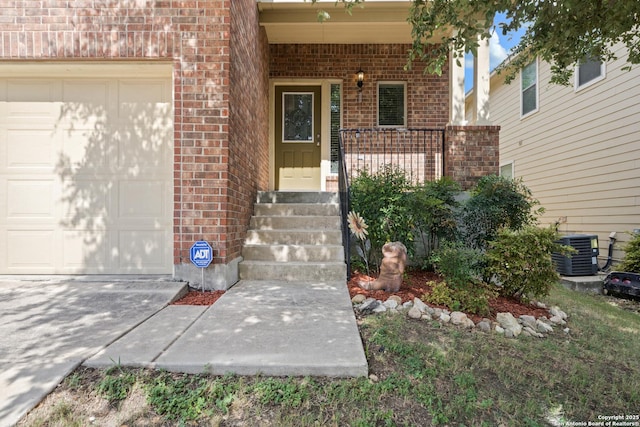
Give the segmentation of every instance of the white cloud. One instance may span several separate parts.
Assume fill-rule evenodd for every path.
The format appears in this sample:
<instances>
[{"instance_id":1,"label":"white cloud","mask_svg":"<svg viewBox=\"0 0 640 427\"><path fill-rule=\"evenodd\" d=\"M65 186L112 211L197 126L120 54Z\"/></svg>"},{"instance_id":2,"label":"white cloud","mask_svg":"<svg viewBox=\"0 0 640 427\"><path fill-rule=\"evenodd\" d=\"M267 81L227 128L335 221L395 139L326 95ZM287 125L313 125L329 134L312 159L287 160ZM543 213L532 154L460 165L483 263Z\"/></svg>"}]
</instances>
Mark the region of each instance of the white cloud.
<instances>
[{"instance_id":1,"label":"white cloud","mask_svg":"<svg viewBox=\"0 0 640 427\"><path fill-rule=\"evenodd\" d=\"M501 41L498 35L497 31L493 31L490 41L490 69L492 70L496 67L507 58L508 53L506 48L501 45Z\"/></svg>"},{"instance_id":2,"label":"white cloud","mask_svg":"<svg viewBox=\"0 0 640 427\"><path fill-rule=\"evenodd\" d=\"M489 45L490 49L490 70L492 70L496 67L507 58L508 54L507 49L500 43L502 43L496 31L494 31L491 36ZM473 55L469 54L465 54L465 67L468 71L473 69Z\"/></svg>"}]
</instances>

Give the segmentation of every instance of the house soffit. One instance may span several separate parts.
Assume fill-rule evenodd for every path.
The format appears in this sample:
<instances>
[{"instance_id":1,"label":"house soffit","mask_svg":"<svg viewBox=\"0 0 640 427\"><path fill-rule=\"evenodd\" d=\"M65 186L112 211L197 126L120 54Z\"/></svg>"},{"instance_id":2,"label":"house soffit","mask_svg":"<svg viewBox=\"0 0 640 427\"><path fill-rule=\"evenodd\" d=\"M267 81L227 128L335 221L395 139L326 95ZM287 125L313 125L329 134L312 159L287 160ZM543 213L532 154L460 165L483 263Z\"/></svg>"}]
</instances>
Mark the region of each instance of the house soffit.
<instances>
[{"instance_id":1,"label":"house soffit","mask_svg":"<svg viewBox=\"0 0 640 427\"><path fill-rule=\"evenodd\" d=\"M411 27L407 20L411 1L385 1L367 0L363 7L355 6L350 14L346 13L343 4L336 4L335 0L313 3L309 0L266 0L257 2L260 15L260 24L265 28L270 44L366 44L411 43ZM323 22L318 22L318 13L322 9L330 14L330 19Z\"/></svg>"}]
</instances>

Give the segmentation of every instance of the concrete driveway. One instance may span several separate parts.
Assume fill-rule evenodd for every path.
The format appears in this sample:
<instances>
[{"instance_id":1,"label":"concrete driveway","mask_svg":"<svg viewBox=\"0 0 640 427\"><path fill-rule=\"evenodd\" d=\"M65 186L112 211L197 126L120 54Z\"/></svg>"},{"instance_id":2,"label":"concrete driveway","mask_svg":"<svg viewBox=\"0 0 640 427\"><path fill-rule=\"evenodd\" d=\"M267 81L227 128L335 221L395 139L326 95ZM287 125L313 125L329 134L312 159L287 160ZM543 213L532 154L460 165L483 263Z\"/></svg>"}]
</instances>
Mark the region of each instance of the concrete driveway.
<instances>
[{"instance_id":1,"label":"concrete driveway","mask_svg":"<svg viewBox=\"0 0 640 427\"><path fill-rule=\"evenodd\" d=\"M13 425L44 398L67 375L86 359L90 357L163 308L180 292L186 283L172 281L170 276L123 277L103 276L40 277L0 276L0 427Z\"/></svg>"}]
</instances>

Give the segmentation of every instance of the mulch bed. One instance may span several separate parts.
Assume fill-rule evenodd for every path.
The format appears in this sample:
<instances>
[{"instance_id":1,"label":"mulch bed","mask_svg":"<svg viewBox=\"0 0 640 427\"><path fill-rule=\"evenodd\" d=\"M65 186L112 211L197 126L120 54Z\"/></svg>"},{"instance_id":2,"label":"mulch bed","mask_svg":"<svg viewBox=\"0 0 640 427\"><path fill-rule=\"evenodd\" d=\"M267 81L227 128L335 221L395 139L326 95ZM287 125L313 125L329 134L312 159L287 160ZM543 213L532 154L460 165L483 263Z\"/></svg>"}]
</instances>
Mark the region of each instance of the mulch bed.
<instances>
[{"instance_id":1,"label":"mulch bed","mask_svg":"<svg viewBox=\"0 0 640 427\"><path fill-rule=\"evenodd\" d=\"M405 279L400 290L393 294L382 291L368 291L359 287L357 283L363 280L371 280L369 276L355 271L348 283L349 294L352 299L357 293L380 300L385 301L392 295L396 295L400 297L403 303L423 296L431 292L431 288L427 283L431 281L437 281L442 280L438 274L419 270L410 270L405 275ZM500 312L511 312L516 319L521 315L531 315L537 318L544 316L549 316L548 310L531 305L522 303L516 300L503 297L498 297L489 301L490 309L489 319L495 320L496 314ZM172 304L177 305L213 305L226 291L201 291L191 288L188 293ZM476 323L481 320L482 316L468 315Z\"/></svg>"},{"instance_id":2,"label":"mulch bed","mask_svg":"<svg viewBox=\"0 0 640 427\"><path fill-rule=\"evenodd\" d=\"M358 272L354 272L348 284L350 297L360 294L383 301L387 300L392 295L396 295L400 297L403 303L423 296L431 292L431 288L427 283L431 281L439 281L443 279L436 273L419 270L410 270L406 272L404 280L400 290L395 293L388 293L384 291L368 291L359 287L357 283L364 280L370 280L369 276ZM521 315L529 315L539 318L543 316L549 317L549 313L547 309L542 309L530 304L526 304L516 300L500 296L489 301L490 311L489 319L495 320L497 313L504 312L510 312L516 319ZM484 317L468 314L468 317L477 323ZM429 303L430 306L437 307L433 304ZM448 308L440 305L440 308Z\"/></svg>"},{"instance_id":3,"label":"mulch bed","mask_svg":"<svg viewBox=\"0 0 640 427\"><path fill-rule=\"evenodd\" d=\"M212 305L223 295L225 291L220 290L216 291L201 291L190 289L183 297L176 301L171 304L174 305Z\"/></svg>"}]
</instances>

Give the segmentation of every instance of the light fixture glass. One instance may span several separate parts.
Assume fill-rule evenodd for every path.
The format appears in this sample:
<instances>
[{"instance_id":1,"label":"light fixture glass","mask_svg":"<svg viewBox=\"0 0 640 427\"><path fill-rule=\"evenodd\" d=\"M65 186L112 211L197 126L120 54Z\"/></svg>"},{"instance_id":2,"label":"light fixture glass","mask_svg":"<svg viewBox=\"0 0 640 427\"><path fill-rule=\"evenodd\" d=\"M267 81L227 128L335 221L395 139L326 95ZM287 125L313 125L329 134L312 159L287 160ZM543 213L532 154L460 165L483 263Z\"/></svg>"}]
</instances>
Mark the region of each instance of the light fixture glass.
<instances>
[{"instance_id":1,"label":"light fixture glass","mask_svg":"<svg viewBox=\"0 0 640 427\"><path fill-rule=\"evenodd\" d=\"M364 78L364 71L361 69L360 69L356 72L357 80L357 85L360 90L363 86Z\"/></svg>"}]
</instances>

